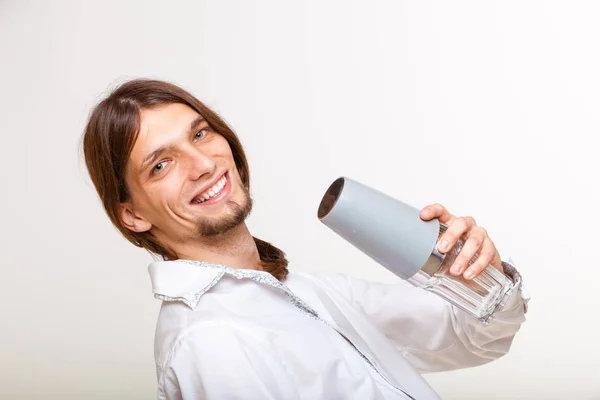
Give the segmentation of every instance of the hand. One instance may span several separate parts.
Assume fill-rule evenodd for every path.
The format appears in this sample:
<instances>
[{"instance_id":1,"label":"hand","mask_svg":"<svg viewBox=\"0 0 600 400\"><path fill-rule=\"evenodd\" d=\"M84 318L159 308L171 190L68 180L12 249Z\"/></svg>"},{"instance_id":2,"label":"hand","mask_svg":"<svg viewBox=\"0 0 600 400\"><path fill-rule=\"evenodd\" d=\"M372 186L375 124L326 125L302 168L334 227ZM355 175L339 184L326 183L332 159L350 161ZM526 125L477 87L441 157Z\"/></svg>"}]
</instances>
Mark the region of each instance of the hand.
<instances>
[{"instance_id":1,"label":"hand","mask_svg":"<svg viewBox=\"0 0 600 400\"><path fill-rule=\"evenodd\" d=\"M448 226L447 230L440 238L438 245L438 251L443 254L449 251L456 243L458 239L462 237L465 242L463 247L450 270L451 274L457 276L463 274L465 279L472 279L479 275L488 265L492 265L503 273L501 258L494 244L483 227L477 226L475 220L471 217L457 217L449 213L445 207L440 204L433 204L423 208L420 213L421 219L427 221L437 217L440 222ZM467 265L476 252L480 256L471 266Z\"/></svg>"}]
</instances>

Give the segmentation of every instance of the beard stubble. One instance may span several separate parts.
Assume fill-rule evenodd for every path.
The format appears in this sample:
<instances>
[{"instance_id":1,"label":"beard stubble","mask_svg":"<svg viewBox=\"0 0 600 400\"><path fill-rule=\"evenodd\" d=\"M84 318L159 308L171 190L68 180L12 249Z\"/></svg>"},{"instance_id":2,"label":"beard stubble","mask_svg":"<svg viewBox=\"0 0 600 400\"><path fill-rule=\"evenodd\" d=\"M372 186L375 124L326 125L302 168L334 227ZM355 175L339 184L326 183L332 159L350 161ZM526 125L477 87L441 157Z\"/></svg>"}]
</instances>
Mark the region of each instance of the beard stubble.
<instances>
[{"instance_id":1,"label":"beard stubble","mask_svg":"<svg viewBox=\"0 0 600 400\"><path fill-rule=\"evenodd\" d=\"M249 194L248 190L243 186L241 186L244 194L243 204L239 204L229 199L224 206L229 209L227 215L217 220L200 217L197 222L198 231L204 238L213 238L229 231L244 222L252 210L253 201Z\"/></svg>"}]
</instances>

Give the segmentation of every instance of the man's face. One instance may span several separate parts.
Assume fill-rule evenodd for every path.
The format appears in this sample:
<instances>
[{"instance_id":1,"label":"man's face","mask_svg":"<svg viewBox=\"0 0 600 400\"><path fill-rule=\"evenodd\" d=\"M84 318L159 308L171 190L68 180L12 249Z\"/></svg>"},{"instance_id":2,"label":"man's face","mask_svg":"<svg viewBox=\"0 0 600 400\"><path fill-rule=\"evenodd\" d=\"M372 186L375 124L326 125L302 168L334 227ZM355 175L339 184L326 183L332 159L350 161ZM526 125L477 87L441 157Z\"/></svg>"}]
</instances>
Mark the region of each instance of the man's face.
<instances>
[{"instance_id":1,"label":"man's face","mask_svg":"<svg viewBox=\"0 0 600 400\"><path fill-rule=\"evenodd\" d=\"M252 202L247 191L241 182L229 145L225 138L212 129L199 113L184 104L171 104L142 111L140 132L129 158L126 174L126 180L131 197L130 201L122 204L121 211L122 222L130 229L139 232L150 230L160 243L175 248L180 244L187 244L214 237L231 229L243 222L251 210Z\"/></svg>"}]
</instances>

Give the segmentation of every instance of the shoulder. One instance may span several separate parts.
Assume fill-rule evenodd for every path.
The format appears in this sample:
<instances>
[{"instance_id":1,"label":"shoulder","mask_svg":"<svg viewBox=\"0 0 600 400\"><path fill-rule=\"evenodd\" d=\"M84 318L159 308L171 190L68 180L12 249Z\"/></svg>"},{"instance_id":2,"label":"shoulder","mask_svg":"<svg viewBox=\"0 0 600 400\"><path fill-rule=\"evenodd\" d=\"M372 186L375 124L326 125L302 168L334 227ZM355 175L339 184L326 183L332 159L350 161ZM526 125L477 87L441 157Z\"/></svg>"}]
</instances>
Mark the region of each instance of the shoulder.
<instances>
[{"instance_id":1,"label":"shoulder","mask_svg":"<svg viewBox=\"0 0 600 400\"><path fill-rule=\"evenodd\" d=\"M301 282L307 285L317 286L322 289L334 300L339 304L345 303L362 312L369 315L384 310L396 308L398 303L411 303L427 301L435 301L426 296L436 297L427 292L413 286L403 280L397 278L395 282L385 283L357 277L345 273L309 270L300 272L290 273L290 280L289 287L295 292L297 288L297 282Z\"/></svg>"},{"instance_id":2,"label":"shoulder","mask_svg":"<svg viewBox=\"0 0 600 400\"><path fill-rule=\"evenodd\" d=\"M327 290L332 290L349 298L366 291L384 292L392 288L395 290L410 289L413 287L406 282L401 280L396 282L386 283L379 282L366 279L339 272L311 270L291 271L289 275L289 281L283 282L292 285L300 283L318 285Z\"/></svg>"},{"instance_id":3,"label":"shoulder","mask_svg":"<svg viewBox=\"0 0 600 400\"><path fill-rule=\"evenodd\" d=\"M181 302L174 302L163 301L159 313L156 325L154 340L154 348L155 362L159 373L163 369L166 362L176 341L180 338L181 334L186 330L190 323L189 314L191 310Z\"/></svg>"},{"instance_id":4,"label":"shoulder","mask_svg":"<svg viewBox=\"0 0 600 400\"><path fill-rule=\"evenodd\" d=\"M156 326L155 343L155 358L158 375L177 364L186 363L201 353L205 360L217 355L212 351L218 351L220 356L228 358L234 357L236 353L230 353L231 349L249 346L258 350L267 348L269 344L266 339L261 325L249 318L236 318L224 308L215 308L208 306L192 309L180 302L163 302Z\"/></svg>"},{"instance_id":5,"label":"shoulder","mask_svg":"<svg viewBox=\"0 0 600 400\"><path fill-rule=\"evenodd\" d=\"M188 335L211 335L212 329L202 329L213 316L209 313L192 309L180 301L163 301L157 320L154 341L154 351L156 367L159 374L165 369L170 359L173 357L175 350Z\"/></svg>"},{"instance_id":6,"label":"shoulder","mask_svg":"<svg viewBox=\"0 0 600 400\"><path fill-rule=\"evenodd\" d=\"M275 391L279 395L271 397L259 395L259 398L282 398L290 386L280 359L265 336L249 327L223 320L216 319L197 322L182 330L174 342L163 367L158 374L158 387L159 397L172 398L241 398L249 393L260 393L264 386L270 391Z\"/></svg>"},{"instance_id":7,"label":"shoulder","mask_svg":"<svg viewBox=\"0 0 600 400\"><path fill-rule=\"evenodd\" d=\"M283 283L293 291L297 291L301 287L313 288L316 286L327 292L334 292L348 298L351 292L352 278L342 273L337 272L310 270L312 269L306 269L304 270L291 270L287 278Z\"/></svg>"},{"instance_id":8,"label":"shoulder","mask_svg":"<svg viewBox=\"0 0 600 400\"><path fill-rule=\"evenodd\" d=\"M299 282L307 284L316 284L333 287L342 287L350 284L352 278L345 274L337 272L327 271L322 271L311 269L304 269L302 270L291 270L288 277L284 283L297 283Z\"/></svg>"},{"instance_id":9,"label":"shoulder","mask_svg":"<svg viewBox=\"0 0 600 400\"><path fill-rule=\"evenodd\" d=\"M207 320L199 321L191 325L180 331L171 348L165 365L171 368L176 364L201 361L200 356L203 359L210 359L216 356L230 360L239 355L235 350L241 347L250 346L255 349L263 347L261 342L251 331L242 326L238 326L227 321L216 319L218 320Z\"/></svg>"}]
</instances>

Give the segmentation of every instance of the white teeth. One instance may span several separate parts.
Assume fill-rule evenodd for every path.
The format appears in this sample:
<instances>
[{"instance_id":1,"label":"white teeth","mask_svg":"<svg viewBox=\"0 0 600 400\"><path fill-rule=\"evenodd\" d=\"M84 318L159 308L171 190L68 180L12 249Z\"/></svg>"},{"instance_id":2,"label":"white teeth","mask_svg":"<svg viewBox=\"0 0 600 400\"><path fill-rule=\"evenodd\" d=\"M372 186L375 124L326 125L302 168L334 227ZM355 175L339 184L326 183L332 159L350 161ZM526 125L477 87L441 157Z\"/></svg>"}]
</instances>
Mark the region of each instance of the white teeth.
<instances>
[{"instance_id":1,"label":"white teeth","mask_svg":"<svg viewBox=\"0 0 600 400\"><path fill-rule=\"evenodd\" d=\"M220 193L223 188L226 184L227 180L225 176L222 176L224 177L220 180L203 195L197 200L193 202L196 203L201 203L215 196Z\"/></svg>"}]
</instances>

